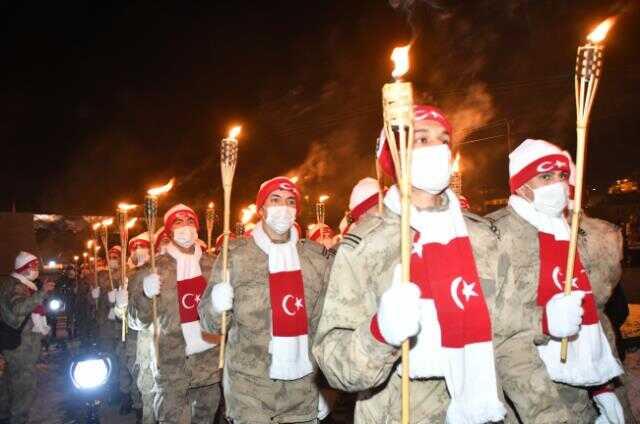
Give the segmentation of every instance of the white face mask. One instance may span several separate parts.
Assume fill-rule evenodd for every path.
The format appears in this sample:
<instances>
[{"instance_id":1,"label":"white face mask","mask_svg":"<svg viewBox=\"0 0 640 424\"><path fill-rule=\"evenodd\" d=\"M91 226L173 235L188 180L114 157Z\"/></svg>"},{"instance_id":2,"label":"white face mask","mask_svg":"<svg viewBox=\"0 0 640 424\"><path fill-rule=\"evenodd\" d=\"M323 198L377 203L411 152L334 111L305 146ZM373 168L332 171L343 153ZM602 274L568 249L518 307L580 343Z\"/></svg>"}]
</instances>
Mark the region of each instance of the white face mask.
<instances>
[{"instance_id":1,"label":"white face mask","mask_svg":"<svg viewBox=\"0 0 640 424\"><path fill-rule=\"evenodd\" d=\"M557 217L562 214L568 203L568 188L566 183L562 182L559 182L534 189L529 188L533 191L534 195L532 203L537 211L552 217Z\"/></svg>"},{"instance_id":2,"label":"white face mask","mask_svg":"<svg viewBox=\"0 0 640 424\"><path fill-rule=\"evenodd\" d=\"M189 248L193 246L198 237L197 232L195 227L190 225L178 228L173 231L173 241L179 246L183 248Z\"/></svg>"},{"instance_id":3,"label":"white face mask","mask_svg":"<svg viewBox=\"0 0 640 424\"><path fill-rule=\"evenodd\" d=\"M452 170L451 157L451 151L448 145L443 144L418 148L412 151L411 184L414 187L432 194L438 194L448 187Z\"/></svg>"},{"instance_id":4,"label":"white face mask","mask_svg":"<svg viewBox=\"0 0 640 424\"><path fill-rule=\"evenodd\" d=\"M33 282L34 281L38 278L39 274L39 270L29 270L24 276L29 280Z\"/></svg>"},{"instance_id":5,"label":"white face mask","mask_svg":"<svg viewBox=\"0 0 640 424\"><path fill-rule=\"evenodd\" d=\"M139 248L135 251L134 255L134 259L135 263L138 267L143 265L148 262L150 258L150 254L149 249Z\"/></svg>"},{"instance_id":6,"label":"white face mask","mask_svg":"<svg viewBox=\"0 0 640 424\"><path fill-rule=\"evenodd\" d=\"M109 267L113 270L118 268L120 264L120 261L116 259L110 259L109 262Z\"/></svg>"},{"instance_id":7,"label":"white face mask","mask_svg":"<svg viewBox=\"0 0 640 424\"><path fill-rule=\"evenodd\" d=\"M296 215L296 208L285 206L270 206L266 208L266 223L275 233L282 235L288 232L294 223Z\"/></svg>"}]
</instances>

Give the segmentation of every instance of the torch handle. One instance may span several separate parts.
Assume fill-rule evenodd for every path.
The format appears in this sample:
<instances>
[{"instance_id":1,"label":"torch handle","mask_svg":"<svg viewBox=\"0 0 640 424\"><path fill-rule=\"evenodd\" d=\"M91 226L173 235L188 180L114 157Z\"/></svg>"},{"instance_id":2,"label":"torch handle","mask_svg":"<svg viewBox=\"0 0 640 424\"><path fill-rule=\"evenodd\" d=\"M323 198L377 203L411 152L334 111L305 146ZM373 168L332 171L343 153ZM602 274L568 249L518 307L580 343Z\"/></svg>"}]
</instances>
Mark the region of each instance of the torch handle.
<instances>
[{"instance_id":1,"label":"torch handle","mask_svg":"<svg viewBox=\"0 0 640 424\"><path fill-rule=\"evenodd\" d=\"M222 259L222 273L221 277L223 282L229 282L228 257L228 248L230 229L230 213L231 191L231 184L224 184L224 213ZM219 365L220 370L224 367L224 361L226 341L227 314L223 310L221 320L221 335L220 342Z\"/></svg>"},{"instance_id":2,"label":"torch handle","mask_svg":"<svg viewBox=\"0 0 640 424\"><path fill-rule=\"evenodd\" d=\"M125 211L119 218L120 229L121 249L121 285L126 291L128 288L128 282L126 276L126 258L128 239L128 232L126 227L127 219L127 215ZM127 325L127 308L125 308L122 316L121 339L123 343L126 341Z\"/></svg>"},{"instance_id":3,"label":"torch handle","mask_svg":"<svg viewBox=\"0 0 640 424\"><path fill-rule=\"evenodd\" d=\"M156 273L155 248L155 216L148 216L146 217L150 243L150 261L151 273ZM157 296L152 297L152 311L154 343L154 353L156 362L159 366L159 324L157 312Z\"/></svg>"},{"instance_id":4,"label":"torch handle","mask_svg":"<svg viewBox=\"0 0 640 424\"><path fill-rule=\"evenodd\" d=\"M577 251L578 236L582 206L582 198L584 179L584 169L586 153L586 142L587 126L579 124L577 128L576 170L576 181L574 197L574 204L571 217L571 224L570 241L565 274L564 291L566 295L570 294L572 290L572 282L574 274L574 268ZM568 347L568 338L564 337L561 342L561 362L566 363Z\"/></svg>"}]
</instances>

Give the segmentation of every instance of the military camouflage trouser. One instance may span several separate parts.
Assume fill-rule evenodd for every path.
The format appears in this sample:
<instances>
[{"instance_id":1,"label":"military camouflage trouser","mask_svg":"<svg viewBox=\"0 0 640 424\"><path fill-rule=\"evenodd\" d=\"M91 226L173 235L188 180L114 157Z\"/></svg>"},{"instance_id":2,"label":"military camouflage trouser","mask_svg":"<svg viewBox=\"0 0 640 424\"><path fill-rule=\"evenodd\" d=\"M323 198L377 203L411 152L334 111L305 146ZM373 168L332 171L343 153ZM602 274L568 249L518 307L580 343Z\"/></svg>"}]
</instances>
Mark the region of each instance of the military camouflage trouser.
<instances>
[{"instance_id":1,"label":"military camouflage trouser","mask_svg":"<svg viewBox=\"0 0 640 424\"><path fill-rule=\"evenodd\" d=\"M143 368L139 367L136 378L136 385L140 394L143 414L143 424L154 424L156 423L154 407L154 401L155 395L153 391L154 383L155 383L152 371L148 366Z\"/></svg>"},{"instance_id":2,"label":"military camouflage trouser","mask_svg":"<svg viewBox=\"0 0 640 424\"><path fill-rule=\"evenodd\" d=\"M229 423L234 424L264 424L264 422L251 421L247 421L229 420ZM294 424L316 424L320 421L316 420L291 423Z\"/></svg>"},{"instance_id":3,"label":"military camouflage trouser","mask_svg":"<svg viewBox=\"0 0 640 424\"><path fill-rule=\"evenodd\" d=\"M6 369L4 374L0 376L0 420L4 419L8 419L10 415L10 406L8 386L9 384L8 380L6 376Z\"/></svg>"},{"instance_id":4,"label":"military camouflage trouser","mask_svg":"<svg viewBox=\"0 0 640 424\"><path fill-rule=\"evenodd\" d=\"M14 351L4 351L3 354L7 363L7 367L5 373L5 380L10 400L10 424L23 424L27 422L29 411L33 404L36 393L37 377L35 368L35 364L30 361L25 361L21 355L22 351L18 349Z\"/></svg>"},{"instance_id":5,"label":"military camouflage trouser","mask_svg":"<svg viewBox=\"0 0 640 424\"><path fill-rule=\"evenodd\" d=\"M155 393L154 406L159 423L164 424L180 424L184 423L199 424L208 424L212 423L218 410L221 394L220 383L216 383L212 385L195 388L188 388L186 391L173 388L167 388L168 390L160 390Z\"/></svg>"}]
</instances>

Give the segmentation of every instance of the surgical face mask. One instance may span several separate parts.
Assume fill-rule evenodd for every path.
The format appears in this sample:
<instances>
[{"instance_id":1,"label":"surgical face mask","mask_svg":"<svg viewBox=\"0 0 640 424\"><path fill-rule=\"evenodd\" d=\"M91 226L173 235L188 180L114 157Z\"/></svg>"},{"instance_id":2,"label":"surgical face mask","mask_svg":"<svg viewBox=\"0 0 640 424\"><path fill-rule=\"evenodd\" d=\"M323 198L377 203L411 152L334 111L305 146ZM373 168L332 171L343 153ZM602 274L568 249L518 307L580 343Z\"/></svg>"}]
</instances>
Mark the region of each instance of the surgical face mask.
<instances>
[{"instance_id":1,"label":"surgical face mask","mask_svg":"<svg viewBox=\"0 0 640 424\"><path fill-rule=\"evenodd\" d=\"M25 274L23 274L27 279L31 281L35 281L38 277L39 275L39 271L37 270L32 270L34 269L30 270Z\"/></svg>"},{"instance_id":2,"label":"surgical face mask","mask_svg":"<svg viewBox=\"0 0 640 424\"><path fill-rule=\"evenodd\" d=\"M111 269L115 269L119 267L120 264L119 263L120 261L116 259L109 259L109 266Z\"/></svg>"},{"instance_id":3,"label":"surgical face mask","mask_svg":"<svg viewBox=\"0 0 640 424\"><path fill-rule=\"evenodd\" d=\"M448 145L443 144L414 149L412 152L411 181L411 185L416 188L427 192L431 194L438 194L448 187L452 170L451 157L451 152Z\"/></svg>"},{"instance_id":4,"label":"surgical face mask","mask_svg":"<svg viewBox=\"0 0 640 424\"><path fill-rule=\"evenodd\" d=\"M150 258L150 256L149 249L139 248L138 248L134 254L134 259L137 266L141 266L148 262Z\"/></svg>"},{"instance_id":5,"label":"surgical face mask","mask_svg":"<svg viewBox=\"0 0 640 424\"><path fill-rule=\"evenodd\" d=\"M285 206L270 206L266 208L266 223L276 234L282 235L288 232L294 223L296 215L296 208Z\"/></svg>"},{"instance_id":6,"label":"surgical face mask","mask_svg":"<svg viewBox=\"0 0 640 424\"><path fill-rule=\"evenodd\" d=\"M72 279L73 279L77 276L76 275L75 271L69 271L68 273L68 277Z\"/></svg>"},{"instance_id":7,"label":"surgical face mask","mask_svg":"<svg viewBox=\"0 0 640 424\"><path fill-rule=\"evenodd\" d=\"M175 243L179 246L183 248L190 248L194 244L198 237L197 232L194 226L189 225L178 228L173 231L173 239Z\"/></svg>"},{"instance_id":8,"label":"surgical face mask","mask_svg":"<svg viewBox=\"0 0 640 424\"><path fill-rule=\"evenodd\" d=\"M560 216L562 214L568 203L568 188L566 183L562 182L559 182L533 189L527 186L529 188L533 191L534 197L532 202L536 210L549 216L556 217Z\"/></svg>"}]
</instances>

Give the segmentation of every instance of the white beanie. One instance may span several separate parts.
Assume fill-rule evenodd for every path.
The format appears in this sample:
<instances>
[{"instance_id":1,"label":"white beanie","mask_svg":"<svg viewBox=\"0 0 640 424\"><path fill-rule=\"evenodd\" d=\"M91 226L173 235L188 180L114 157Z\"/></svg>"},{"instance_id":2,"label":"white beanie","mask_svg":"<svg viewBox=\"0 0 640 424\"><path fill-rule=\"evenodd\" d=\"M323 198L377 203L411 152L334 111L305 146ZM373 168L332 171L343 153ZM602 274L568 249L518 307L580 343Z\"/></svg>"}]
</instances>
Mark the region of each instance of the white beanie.
<instances>
[{"instance_id":1,"label":"white beanie","mask_svg":"<svg viewBox=\"0 0 640 424\"><path fill-rule=\"evenodd\" d=\"M569 172L569 160L565 153L555 145L544 140L526 139L509 156L509 184L512 193L532 178L542 173L559 170Z\"/></svg>"},{"instance_id":2,"label":"white beanie","mask_svg":"<svg viewBox=\"0 0 640 424\"><path fill-rule=\"evenodd\" d=\"M38 260L38 258L32 254L24 251L21 251L15 259L14 265L14 269L16 272L20 272L27 268L31 263Z\"/></svg>"},{"instance_id":3,"label":"white beanie","mask_svg":"<svg viewBox=\"0 0 640 424\"><path fill-rule=\"evenodd\" d=\"M355 186L352 191L349 202L349 209L352 210L356 208L360 204L372 196L379 193L379 185L377 180L371 177L367 177L360 180Z\"/></svg>"},{"instance_id":4,"label":"white beanie","mask_svg":"<svg viewBox=\"0 0 640 424\"><path fill-rule=\"evenodd\" d=\"M164 218L164 225L167 230L170 231L173 223L177 217L178 213L183 213L187 214L194 219L195 223L196 229L199 229L199 220L197 215L193 209L183 204L177 204L171 208L165 213Z\"/></svg>"}]
</instances>

